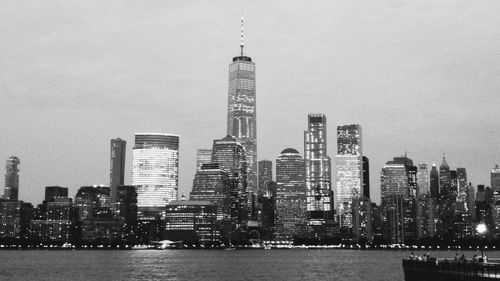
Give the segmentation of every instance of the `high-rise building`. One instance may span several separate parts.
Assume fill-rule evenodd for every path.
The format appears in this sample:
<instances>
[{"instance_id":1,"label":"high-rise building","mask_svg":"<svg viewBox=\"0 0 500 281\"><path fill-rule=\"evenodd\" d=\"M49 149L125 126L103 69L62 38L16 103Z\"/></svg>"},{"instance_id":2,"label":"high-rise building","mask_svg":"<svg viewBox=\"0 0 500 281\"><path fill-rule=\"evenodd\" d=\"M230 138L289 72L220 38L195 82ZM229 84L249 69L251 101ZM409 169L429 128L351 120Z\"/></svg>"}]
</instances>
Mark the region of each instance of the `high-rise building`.
<instances>
[{"instance_id":1,"label":"high-rise building","mask_svg":"<svg viewBox=\"0 0 500 281\"><path fill-rule=\"evenodd\" d=\"M499 165L495 165L495 166L491 171L491 188L493 191L497 191L500 192L500 169Z\"/></svg>"},{"instance_id":2,"label":"high-rise building","mask_svg":"<svg viewBox=\"0 0 500 281\"><path fill-rule=\"evenodd\" d=\"M278 239L291 240L295 237L299 237L304 235L307 228L306 211L306 198L305 175L305 165L304 160L296 150L291 148L287 148L281 152L276 161L276 215L275 220L276 236Z\"/></svg>"},{"instance_id":3,"label":"high-rise building","mask_svg":"<svg viewBox=\"0 0 500 281\"><path fill-rule=\"evenodd\" d=\"M214 140L213 146L212 163L217 163L228 173L231 187L230 186L231 200L231 218L238 228L247 224L248 218L250 211L251 190L247 185L247 166L245 148L233 137L227 136L218 140Z\"/></svg>"},{"instance_id":4,"label":"high-rise building","mask_svg":"<svg viewBox=\"0 0 500 281\"><path fill-rule=\"evenodd\" d=\"M231 203L232 195L236 196L231 189L232 186L228 171L223 168L222 164L216 163L210 163L208 164L203 164L197 171L193 181L193 187L190 195L190 199L196 201L206 201L215 202L217 211L217 216L216 217L218 221L226 220L230 220L231 214Z\"/></svg>"},{"instance_id":5,"label":"high-rise building","mask_svg":"<svg viewBox=\"0 0 500 281\"><path fill-rule=\"evenodd\" d=\"M450 169L447 163L445 158L445 154L443 154L443 157L442 162L439 169L439 180L440 192L442 196L448 196L452 194L451 185L451 178Z\"/></svg>"},{"instance_id":6,"label":"high-rise building","mask_svg":"<svg viewBox=\"0 0 500 281\"><path fill-rule=\"evenodd\" d=\"M139 133L135 135L135 145L133 150L132 185L136 186L138 214L138 218L153 218L162 214L167 203L173 200L177 200L178 194L179 154L179 136L169 134Z\"/></svg>"},{"instance_id":7,"label":"high-rise building","mask_svg":"<svg viewBox=\"0 0 500 281\"><path fill-rule=\"evenodd\" d=\"M440 197L439 176L439 174L438 172L435 164L433 162L430 174L430 194L433 199L438 200Z\"/></svg>"},{"instance_id":8,"label":"high-rise building","mask_svg":"<svg viewBox=\"0 0 500 281\"><path fill-rule=\"evenodd\" d=\"M268 184L273 181L272 165L272 161L268 160L262 160L258 162L258 179L259 185L258 190L261 191L265 191L267 187Z\"/></svg>"},{"instance_id":9,"label":"high-rise building","mask_svg":"<svg viewBox=\"0 0 500 281\"><path fill-rule=\"evenodd\" d=\"M125 158L126 148L126 141L119 138L111 139L110 144L110 192L111 202L116 203L116 195L117 191L115 187L124 185Z\"/></svg>"},{"instance_id":10,"label":"high-rise building","mask_svg":"<svg viewBox=\"0 0 500 281\"><path fill-rule=\"evenodd\" d=\"M417 222L416 218L417 212L417 167L413 165L413 161L405 156L403 157L396 157L391 161L389 161L383 166L381 176L381 194L383 214L383 219L385 226L385 232L386 238L393 243L404 243L417 237Z\"/></svg>"},{"instance_id":11,"label":"high-rise building","mask_svg":"<svg viewBox=\"0 0 500 281\"><path fill-rule=\"evenodd\" d=\"M363 192L363 196L369 199L370 199L370 184L369 165L369 158L365 156L363 156Z\"/></svg>"},{"instance_id":12,"label":"high-rise building","mask_svg":"<svg viewBox=\"0 0 500 281\"><path fill-rule=\"evenodd\" d=\"M331 187L331 160L327 153L327 127L326 116L323 114L308 114L308 130L304 132L304 156L306 168L306 180L307 212L308 224L313 228L314 236L320 238L326 236L326 230L325 223L333 218L333 193Z\"/></svg>"},{"instance_id":13,"label":"high-rise building","mask_svg":"<svg viewBox=\"0 0 500 281\"><path fill-rule=\"evenodd\" d=\"M6 164L5 184L4 197L5 199L14 200L18 200L19 184L19 170L18 165L20 164L20 160L14 156L12 156L7 159Z\"/></svg>"},{"instance_id":14,"label":"high-rise building","mask_svg":"<svg viewBox=\"0 0 500 281\"><path fill-rule=\"evenodd\" d=\"M336 177L335 204L339 223L341 227L345 227L349 229L359 228L353 225L354 214L353 209L353 200L359 200L363 195L363 165L362 142L362 137L361 126L357 124L337 126L337 144L336 167Z\"/></svg>"},{"instance_id":15,"label":"high-rise building","mask_svg":"<svg viewBox=\"0 0 500 281\"><path fill-rule=\"evenodd\" d=\"M458 202L464 203L465 205L463 206L466 206L467 191L467 178L466 169L464 168L457 168L457 172L458 188L458 199L457 197Z\"/></svg>"},{"instance_id":16,"label":"high-rise building","mask_svg":"<svg viewBox=\"0 0 500 281\"><path fill-rule=\"evenodd\" d=\"M429 173L427 164L423 163L419 163L417 167L417 184L418 186L419 194L424 194L429 195Z\"/></svg>"},{"instance_id":17,"label":"high-rise building","mask_svg":"<svg viewBox=\"0 0 500 281\"><path fill-rule=\"evenodd\" d=\"M200 169L203 164L207 164L211 163L212 153L212 149L198 149L196 155L196 165L197 169Z\"/></svg>"},{"instance_id":18,"label":"high-rise building","mask_svg":"<svg viewBox=\"0 0 500 281\"><path fill-rule=\"evenodd\" d=\"M55 198L67 198L68 196L68 188L64 187L56 186L49 186L45 187L45 202L54 202Z\"/></svg>"},{"instance_id":19,"label":"high-rise building","mask_svg":"<svg viewBox=\"0 0 500 281\"><path fill-rule=\"evenodd\" d=\"M255 74L255 64L250 57L244 55L243 50L244 46L243 41L243 18L242 20L242 28L240 49L241 49L240 55L233 58L233 62L229 66L229 82L228 103L227 126L227 135L233 136L245 149L247 162L248 188L252 193L256 193L257 189L257 136L256 113L256 97ZM253 196L249 196L249 201L252 197Z\"/></svg>"}]
</instances>

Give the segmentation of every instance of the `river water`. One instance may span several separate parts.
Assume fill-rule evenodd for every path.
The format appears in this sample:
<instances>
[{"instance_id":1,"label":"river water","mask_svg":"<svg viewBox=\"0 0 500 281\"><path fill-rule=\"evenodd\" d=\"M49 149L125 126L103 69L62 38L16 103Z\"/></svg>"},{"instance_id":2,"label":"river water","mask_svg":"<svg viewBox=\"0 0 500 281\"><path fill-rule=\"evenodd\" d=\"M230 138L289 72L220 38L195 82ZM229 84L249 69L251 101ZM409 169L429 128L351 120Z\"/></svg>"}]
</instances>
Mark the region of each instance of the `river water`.
<instances>
[{"instance_id":1,"label":"river water","mask_svg":"<svg viewBox=\"0 0 500 281\"><path fill-rule=\"evenodd\" d=\"M401 259L409 256L410 251L349 250L318 250L289 249L285 250L237 250L233 251L215 250L76 250L0 250L0 280L7 280L344 280L351 281L358 280L369 281L404 280ZM456 251L430 251L431 256L454 258ZM500 257L500 251L488 252L489 257ZM475 252L466 250L465 255L470 259ZM421 251L415 251L416 254L425 254Z\"/></svg>"}]
</instances>

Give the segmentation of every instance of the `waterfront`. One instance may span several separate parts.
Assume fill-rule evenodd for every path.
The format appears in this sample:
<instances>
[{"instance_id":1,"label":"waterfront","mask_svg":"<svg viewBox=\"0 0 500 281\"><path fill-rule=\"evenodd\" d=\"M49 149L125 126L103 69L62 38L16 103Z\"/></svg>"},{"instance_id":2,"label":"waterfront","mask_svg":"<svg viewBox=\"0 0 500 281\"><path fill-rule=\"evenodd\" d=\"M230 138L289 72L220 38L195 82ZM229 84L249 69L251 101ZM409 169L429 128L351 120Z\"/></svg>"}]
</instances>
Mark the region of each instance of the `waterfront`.
<instances>
[{"instance_id":1,"label":"waterfront","mask_svg":"<svg viewBox=\"0 0 500 281\"><path fill-rule=\"evenodd\" d=\"M214 250L50 250L0 250L1 272L2 280L344 280L348 281L367 280L375 281L390 280L404 280L401 259L409 256L410 251L348 250L238 250L234 251ZM429 251L432 256L453 258L456 251ZM488 252L489 257L500 257L500 251ZM465 255L470 258L477 252L464 250ZM423 251L416 251L415 254L423 254Z\"/></svg>"}]
</instances>

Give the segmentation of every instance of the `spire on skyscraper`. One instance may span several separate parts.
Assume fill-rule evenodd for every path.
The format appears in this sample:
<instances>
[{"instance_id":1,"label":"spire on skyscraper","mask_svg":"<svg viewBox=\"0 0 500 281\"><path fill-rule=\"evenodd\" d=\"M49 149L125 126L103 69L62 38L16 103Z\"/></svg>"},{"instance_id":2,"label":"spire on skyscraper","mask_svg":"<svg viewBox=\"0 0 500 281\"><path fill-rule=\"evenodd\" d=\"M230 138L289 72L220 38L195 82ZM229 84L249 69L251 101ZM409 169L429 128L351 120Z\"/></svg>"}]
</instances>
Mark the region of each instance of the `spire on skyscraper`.
<instances>
[{"instance_id":1,"label":"spire on skyscraper","mask_svg":"<svg viewBox=\"0 0 500 281\"><path fill-rule=\"evenodd\" d=\"M241 18L241 31L240 44L241 52L241 56L243 56L244 40L244 31L243 27L244 21L243 15Z\"/></svg>"},{"instance_id":2,"label":"spire on skyscraper","mask_svg":"<svg viewBox=\"0 0 500 281\"><path fill-rule=\"evenodd\" d=\"M440 168L442 167L443 168L448 168L449 170L449 167L447 163L445 158L445 154L443 152L443 157L442 162Z\"/></svg>"}]
</instances>

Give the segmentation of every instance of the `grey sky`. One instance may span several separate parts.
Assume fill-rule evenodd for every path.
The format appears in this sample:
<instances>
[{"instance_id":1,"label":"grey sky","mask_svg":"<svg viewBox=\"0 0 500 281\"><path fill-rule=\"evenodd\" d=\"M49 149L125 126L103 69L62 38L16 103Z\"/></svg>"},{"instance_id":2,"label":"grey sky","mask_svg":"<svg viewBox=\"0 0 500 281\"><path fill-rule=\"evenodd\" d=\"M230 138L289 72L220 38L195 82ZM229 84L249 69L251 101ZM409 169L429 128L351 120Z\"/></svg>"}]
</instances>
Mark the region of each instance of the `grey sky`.
<instances>
[{"instance_id":1,"label":"grey sky","mask_svg":"<svg viewBox=\"0 0 500 281\"><path fill-rule=\"evenodd\" d=\"M445 151L450 168L465 167L473 184L489 184L490 169L500 161L499 98L500 80L500 1L399 1L168 1L1 1L0 6L0 92L1 115L0 162L15 154L21 159L20 199L40 204L46 184L68 186L72 197L80 185L109 184L109 140L117 136L127 140L127 167L126 182L130 183L133 134L137 132L162 132L180 135L180 193L189 193L195 169L196 148L210 148L213 139L223 137L226 130L228 64L239 51L240 16L245 15L245 53L254 59L257 70L257 102L258 158L274 160L282 149L292 147L303 153L303 132L307 127L307 113L316 112L327 114L329 155L335 158L336 125L359 122L363 130L364 152L369 158L373 195L378 200L380 192L380 169L386 161L405 152L416 162L441 163L441 154Z\"/></svg>"}]
</instances>

